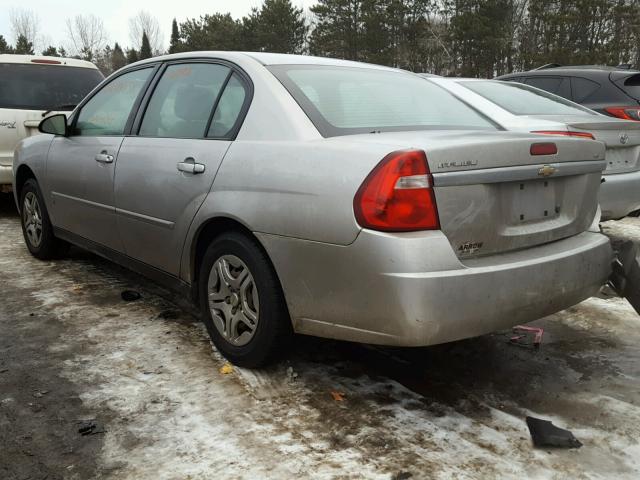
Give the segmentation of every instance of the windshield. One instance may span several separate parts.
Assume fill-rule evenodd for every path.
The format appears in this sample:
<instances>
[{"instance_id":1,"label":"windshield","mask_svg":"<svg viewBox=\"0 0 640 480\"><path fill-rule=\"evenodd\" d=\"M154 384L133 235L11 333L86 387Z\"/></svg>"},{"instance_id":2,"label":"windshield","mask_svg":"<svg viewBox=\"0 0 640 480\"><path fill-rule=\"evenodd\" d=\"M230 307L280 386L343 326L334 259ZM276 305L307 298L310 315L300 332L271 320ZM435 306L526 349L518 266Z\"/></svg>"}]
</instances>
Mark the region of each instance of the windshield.
<instances>
[{"instance_id":1,"label":"windshield","mask_svg":"<svg viewBox=\"0 0 640 480\"><path fill-rule=\"evenodd\" d=\"M99 83L103 80L102 74L96 69L50 65L18 64L10 63L6 64L0 63L0 108L37 110L68 109L77 104Z\"/></svg>"},{"instance_id":2,"label":"windshield","mask_svg":"<svg viewBox=\"0 0 640 480\"><path fill-rule=\"evenodd\" d=\"M440 87L416 75L408 73L373 69L314 65L281 65L269 67L270 71L279 79L309 117L321 134L326 137L371 132L438 129L468 129L497 130L496 126L478 112Z\"/></svg>"},{"instance_id":3,"label":"windshield","mask_svg":"<svg viewBox=\"0 0 640 480\"><path fill-rule=\"evenodd\" d=\"M494 81L463 81L459 83L468 89L482 96L506 110L516 115L582 115L586 114L597 115L592 111L554 94L519 83Z\"/></svg>"}]
</instances>

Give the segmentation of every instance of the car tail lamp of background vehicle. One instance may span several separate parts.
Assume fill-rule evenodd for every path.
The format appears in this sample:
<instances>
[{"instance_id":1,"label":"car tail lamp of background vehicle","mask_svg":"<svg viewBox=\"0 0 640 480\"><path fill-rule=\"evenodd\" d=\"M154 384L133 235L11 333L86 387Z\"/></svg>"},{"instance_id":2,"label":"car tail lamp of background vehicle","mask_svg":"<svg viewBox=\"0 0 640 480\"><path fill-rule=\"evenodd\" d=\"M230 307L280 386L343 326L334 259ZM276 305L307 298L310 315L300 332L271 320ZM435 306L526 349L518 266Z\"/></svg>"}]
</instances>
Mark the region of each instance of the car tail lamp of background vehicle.
<instances>
[{"instance_id":1,"label":"car tail lamp of background vehicle","mask_svg":"<svg viewBox=\"0 0 640 480\"><path fill-rule=\"evenodd\" d=\"M532 131L531 133L547 135L565 136L572 137L583 138L587 139L596 140L593 134L586 132L565 131L559 130L561 131L548 131Z\"/></svg>"},{"instance_id":2,"label":"car tail lamp of background vehicle","mask_svg":"<svg viewBox=\"0 0 640 480\"><path fill-rule=\"evenodd\" d=\"M640 107L631 106L633 107L609 107L605 108L606 112L615 117L627 120L640 121Z\"/></svg>"},{"instance_id":3,"label":"car tail lamp of background vehicle","mask_svg":"<svg viewBox=\"0 0 640 480\"><path fill-rule=\"evenodd\" d=\"M401 232L425 230L436 230L440 228L438 212L433 187L433 181L425 153L421 150L393 151L381 161L367 177L359 189L354 199L354 211L357 222L364 228L381 231L394 232Z\"/></svg>"}]
</instances>

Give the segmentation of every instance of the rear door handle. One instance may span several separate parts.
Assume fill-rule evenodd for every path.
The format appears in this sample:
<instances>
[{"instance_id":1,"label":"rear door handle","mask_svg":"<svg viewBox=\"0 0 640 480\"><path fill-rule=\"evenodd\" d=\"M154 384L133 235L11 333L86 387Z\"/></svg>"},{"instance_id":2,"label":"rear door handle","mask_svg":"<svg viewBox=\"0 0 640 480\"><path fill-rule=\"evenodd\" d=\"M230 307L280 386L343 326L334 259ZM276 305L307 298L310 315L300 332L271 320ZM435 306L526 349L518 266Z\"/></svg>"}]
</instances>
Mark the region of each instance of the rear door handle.
<instances>
[{"instance_id":1,"label":"rear door handle","mask_svg":"<svg viewBox=\"0 0 640 480\"><path fill-rule=\"evenodd\" d=\"M96 154L95 159L97 162L104 163L113 163L114 159L114 156L107 153L107 151L103 151L99 154Z\"/></svg>"},{"instance_id":2,"label":"rear door handle","mask_svg":"<svg viewBox=\"0 0 640 480\"><path fill-rule=\"evenodd\" d=\"M196 163L194 157L187 157L184 161L177 164L177 169L182 172L197 174L203 173L205 170L205 164Z\"/></svg>"}]
</instances>

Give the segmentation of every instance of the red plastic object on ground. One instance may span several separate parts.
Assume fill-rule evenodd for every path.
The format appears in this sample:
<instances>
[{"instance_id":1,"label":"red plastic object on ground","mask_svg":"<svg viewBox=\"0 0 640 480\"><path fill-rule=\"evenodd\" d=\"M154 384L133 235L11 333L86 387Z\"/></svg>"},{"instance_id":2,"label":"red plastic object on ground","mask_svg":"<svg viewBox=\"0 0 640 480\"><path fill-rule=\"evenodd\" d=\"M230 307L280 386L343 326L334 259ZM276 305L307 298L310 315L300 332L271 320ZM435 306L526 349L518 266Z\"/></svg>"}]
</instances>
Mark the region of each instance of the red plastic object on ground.
<instances>
[{"instance_id":1,"label":"red plastic object on ground","mask_svg":"<svg viewBox=\"0 0 640 480\"><path fill-rule=\"evenodd\" d=\"M523 325L519 325L512 328L515 335L510 338L510 342L517 343L528 336L533 336L533 340L532 344L536 349L540 347L544 333L544 329L539 327L531 327Z\"/></svg>"}]
</instances>

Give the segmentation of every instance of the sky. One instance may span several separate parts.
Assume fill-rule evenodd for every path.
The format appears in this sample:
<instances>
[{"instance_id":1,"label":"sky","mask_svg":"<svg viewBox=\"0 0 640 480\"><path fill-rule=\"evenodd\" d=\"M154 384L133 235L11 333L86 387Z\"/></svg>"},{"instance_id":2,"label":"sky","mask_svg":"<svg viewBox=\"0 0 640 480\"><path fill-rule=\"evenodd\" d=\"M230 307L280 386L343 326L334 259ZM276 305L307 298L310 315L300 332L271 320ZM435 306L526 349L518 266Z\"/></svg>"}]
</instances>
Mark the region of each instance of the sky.
<instances>
[{"instance_id":1,"label":"sky","mask_svg":"<svg viewBox=\"0 0 640 480\"><path fill-rule=\"evenodd\" d=\"M260 7L262 0L111 0L30 0L26 2L15 0L0 0L0 32L11 45L15 42L11 29L10 16L12 10L28 9L34 11L39 17L41 44L58 46L67 46L66 19L78 15L92 14L102 18L109 37L109 44L117 42L125 46L130 45L129 32L129 19L142 9L157 17L163 33L165 47L169 42L171 22L174 17L180 22L188 18L196 18L207 13L228 12L235 18L240 18L248 13L252 7ZM315 0L291 0L294 5L305 9L314 4ZM43 49L43 45L36 46Z\"/></svg>"}]
</instances>

